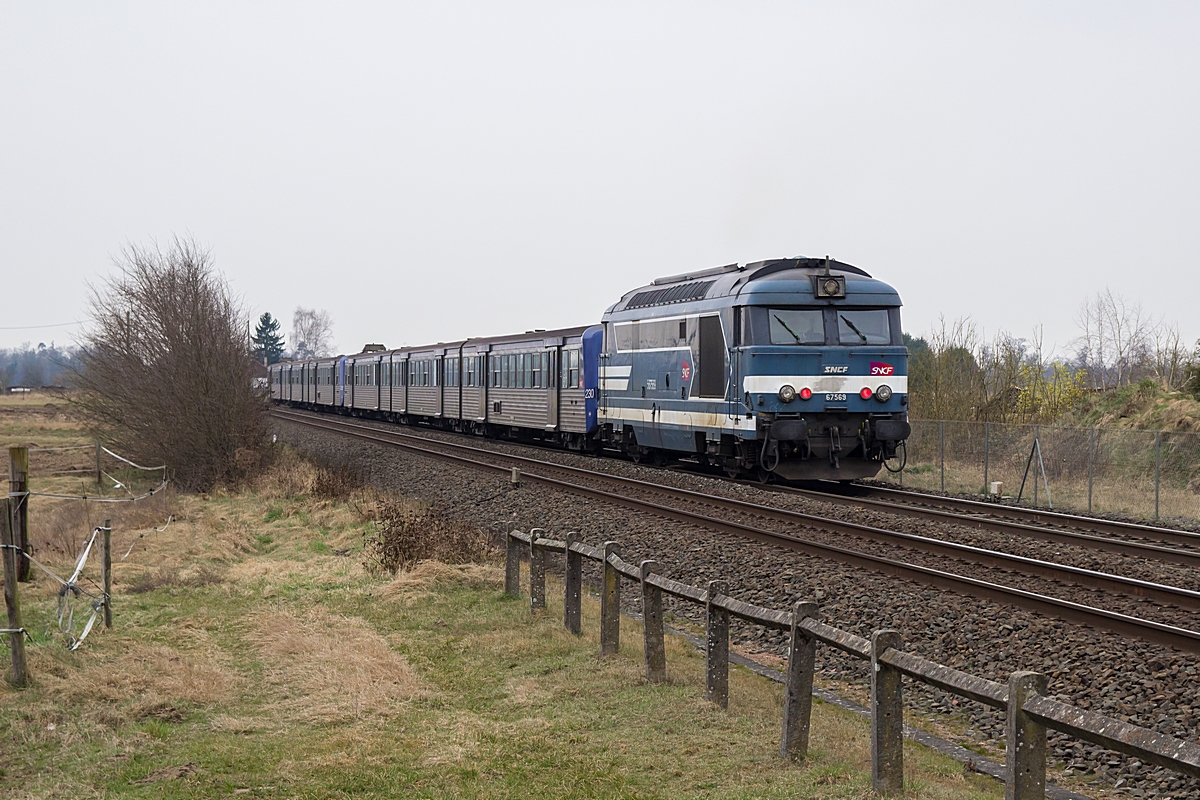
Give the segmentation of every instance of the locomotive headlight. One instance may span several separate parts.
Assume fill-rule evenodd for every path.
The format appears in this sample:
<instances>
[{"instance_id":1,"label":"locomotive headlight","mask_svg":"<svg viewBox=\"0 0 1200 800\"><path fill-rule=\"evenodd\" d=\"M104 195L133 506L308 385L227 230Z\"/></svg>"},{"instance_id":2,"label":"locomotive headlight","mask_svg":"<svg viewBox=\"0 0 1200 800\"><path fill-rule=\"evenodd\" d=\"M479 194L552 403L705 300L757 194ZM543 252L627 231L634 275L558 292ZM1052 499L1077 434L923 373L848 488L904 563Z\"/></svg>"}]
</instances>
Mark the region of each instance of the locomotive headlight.
<instances>
[{"instance_id":1,"label":"locomotive headlight","mask_svg":"<svg viewBox=\"0 0 1200 800\"><path fill-rule=\"evenodd\" d=\"M887 402L892 397L893 391L888 385L882 384L875 390L875 399L881 402Z\"/></svg>"},{"instance_id":2,"label":"locomotive headlight","mask_svg":"<svg viewBox=\"0 0 1200 800\"><path fill-rule=\"evenodd\" d=\"M784 384L779 390L778 395L780 400L784 403L789 403L793 401L797 395L795 388L788 384Z\"/></svg>"}]
</instances>

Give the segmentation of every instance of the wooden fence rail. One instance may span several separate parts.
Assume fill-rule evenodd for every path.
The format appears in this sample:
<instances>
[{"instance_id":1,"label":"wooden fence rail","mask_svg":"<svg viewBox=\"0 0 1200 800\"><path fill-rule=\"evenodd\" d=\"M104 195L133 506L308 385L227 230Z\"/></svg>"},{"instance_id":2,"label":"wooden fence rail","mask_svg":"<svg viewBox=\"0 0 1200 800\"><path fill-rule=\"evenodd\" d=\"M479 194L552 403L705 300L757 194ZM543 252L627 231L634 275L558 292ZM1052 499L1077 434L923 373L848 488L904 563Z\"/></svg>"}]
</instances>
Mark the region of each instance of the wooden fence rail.
<instances>
[{"instance_id":1,"label":"wooden fence rail","mask_svg":"<svg viewBox=\"0 0 1200 800\"><path fill-rule=\"evenodd\" d=\"M601 601L601 655L618 652L620 578L636 583L643 599L645 667L648 680L665 681L666 667L662 620L662 594L706 607L706 697L723 708L728 704L729 617L790 633L780 753L787 758L801 759L807 756L816 645L824 644L871 663L871 727L872 787L882 795L902 792L903 767L902 676L1007 712L1006 759L1006 799L1012 800L1044 799L1048 728L1064 732L1077 738L1195 777L1200 777L1200 745L1123 722L1046 697L1046 678L1037 672L1012 672L1006 685L965 673L904 651L900 631L877 630L869 640L819 622L816 602L800 601L788 612L761 607L727 596L724 581L712 581L705 590L662 576L652 560L635 565L622 560L618 543L606 542L602 548L585 545L572 533L563 541L546 538L535 528L528 534L516 530L506 533L506 593L518 596L521 556L529 554L531 610L545 607L546 555L562 553L565 576L564 626L579 634L583 559L603 565Z\"/></svg>"}]
</instances>

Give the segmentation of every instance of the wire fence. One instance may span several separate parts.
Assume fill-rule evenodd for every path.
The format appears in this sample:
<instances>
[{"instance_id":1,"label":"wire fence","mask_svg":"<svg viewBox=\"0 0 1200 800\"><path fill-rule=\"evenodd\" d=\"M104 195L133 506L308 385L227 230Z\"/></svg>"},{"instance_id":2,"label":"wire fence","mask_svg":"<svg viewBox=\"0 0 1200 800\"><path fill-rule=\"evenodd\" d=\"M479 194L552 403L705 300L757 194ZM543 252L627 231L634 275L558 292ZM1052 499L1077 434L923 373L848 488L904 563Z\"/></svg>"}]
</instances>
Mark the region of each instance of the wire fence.
<instances>
[{"instance_id":1,"label":"wire fence","mask_svg":"<svg viewBox=\"0 0 1200 800\"><path fill-rule=\"evenodd\" d=\"M1000 482L999 495L1029 505L1102 514L1120 514L1149 519L1200 520L1200 433L931 420L914 420L907 444L907 463L899 473L881 472L879 478L903 487L953 493L992 494L992 482Z\"/></svg>"}]
</instances>

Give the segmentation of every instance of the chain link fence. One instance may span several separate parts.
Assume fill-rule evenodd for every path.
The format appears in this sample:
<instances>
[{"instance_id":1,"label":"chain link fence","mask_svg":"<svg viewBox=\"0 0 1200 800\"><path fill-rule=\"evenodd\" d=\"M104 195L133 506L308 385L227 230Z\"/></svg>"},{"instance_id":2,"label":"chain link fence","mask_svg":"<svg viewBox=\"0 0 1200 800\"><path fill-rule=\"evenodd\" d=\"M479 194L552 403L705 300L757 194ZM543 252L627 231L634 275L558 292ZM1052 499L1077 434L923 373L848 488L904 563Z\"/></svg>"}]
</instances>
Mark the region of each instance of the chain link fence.
<instances>
[{"instance_id":1,"label":"chain link fence","mask_svg":"<svg viewBox=\"0 0 1200 800\"><path fill-rule=\"evenodd\" d=\"M914 420L907 446L907 464L899 473L881 472L879 478L898 486L952 493L990 494L989 483L1000 482L1000 494L1026 505L1099 514L1114 513L1150 519L1200 520L1200 433L930 420Z\"/></svg>"}]
</instances>

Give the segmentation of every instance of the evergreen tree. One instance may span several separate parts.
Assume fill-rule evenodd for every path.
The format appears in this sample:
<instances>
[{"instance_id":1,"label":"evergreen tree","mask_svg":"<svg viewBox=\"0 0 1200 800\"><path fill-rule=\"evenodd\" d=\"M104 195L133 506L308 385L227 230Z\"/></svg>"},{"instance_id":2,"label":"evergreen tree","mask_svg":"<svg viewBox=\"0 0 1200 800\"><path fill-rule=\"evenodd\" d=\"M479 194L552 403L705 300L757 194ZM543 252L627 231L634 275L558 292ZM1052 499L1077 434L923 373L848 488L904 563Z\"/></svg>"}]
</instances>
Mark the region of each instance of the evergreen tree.
<instances>
[{"instance_id":1,"label":"evergreen tree","mask_svg":"<svg viewBox=\"0 0 1200 800\"><path fill-rule=\"evenodd\" d=\"M255 352L258 359L266 358L268 364L273 364L279 362L284 350L284 337L279 333L280 323L268 312L264 312L257 325L252 340L255 346Z\"/></svg>"}]
</instances>

